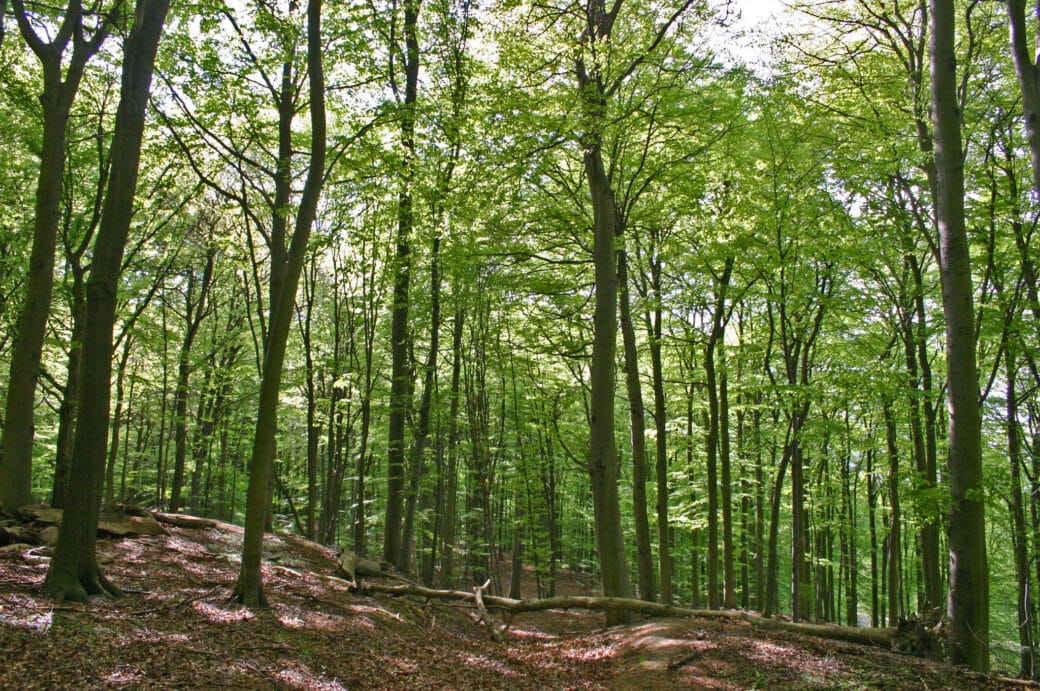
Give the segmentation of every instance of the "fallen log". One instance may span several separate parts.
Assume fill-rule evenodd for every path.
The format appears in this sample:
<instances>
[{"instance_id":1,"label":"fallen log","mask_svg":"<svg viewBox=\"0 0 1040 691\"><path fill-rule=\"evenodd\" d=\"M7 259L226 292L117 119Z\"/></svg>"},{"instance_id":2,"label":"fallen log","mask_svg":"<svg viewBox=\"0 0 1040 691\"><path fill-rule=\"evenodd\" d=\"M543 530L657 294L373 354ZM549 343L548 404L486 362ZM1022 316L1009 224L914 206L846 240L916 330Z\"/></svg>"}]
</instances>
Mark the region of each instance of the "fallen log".
<instances>
[{"instance_id":1,"label":"fallen log","mask_svg":"<svg viewBox=\"0 0 1040 691\"><path fill-rule=\"evenodd\" d=\"M167 533L150 514L145 516L129 515L118 511L100 515L98 523L98 533L115 537L163 535ZM20 518L28 523L45 526L55 526L60 525L63 513L61 509L38 506L26 506L20 508L18 512Z\"/></svg>"},{"instance_id":2,"label":"fallen log","mask_svg":"<svg viewBox=\"0 0 1040 691\"><path fill-rule=\"evenodd\" d=\"M859 628L789 622L737 611L696 609L626 598L587 596L563 596L550 598L517 600L508 598L481 594L480 599L487 609L498 609L512 616L520 613L556 610L582 609L602 612L623 611L651 616L694 617L734 623L745 623L769 630L783 631L882 648L891 649L895 636L895 629L883 628ZM460 600L478 605L478 594L471 592L434 589L416 585L386 585L365 583L362 590L398 596L411 596L430 599Z\"/></svg>"},{"instance_id":3,"label":"fallen log","mask_svg":"<svg viewBox=\"0 0 1040 691\"><path fill-rule=\"evenodd\" d=\"M151 511L150 514L157 522L178 527L192 529L202 529L217 527L217 522L213 520L201 518L184 514L173 514L156 511Z\"/></svg>"}]
</instances>

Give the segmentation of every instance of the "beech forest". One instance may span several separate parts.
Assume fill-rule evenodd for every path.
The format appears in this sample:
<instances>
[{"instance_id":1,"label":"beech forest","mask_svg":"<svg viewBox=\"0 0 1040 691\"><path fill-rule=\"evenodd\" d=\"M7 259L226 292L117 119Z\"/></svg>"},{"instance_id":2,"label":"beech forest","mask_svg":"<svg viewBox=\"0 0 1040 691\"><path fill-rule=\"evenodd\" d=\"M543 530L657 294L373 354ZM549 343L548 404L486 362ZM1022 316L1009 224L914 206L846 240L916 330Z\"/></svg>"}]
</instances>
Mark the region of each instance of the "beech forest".
<instances>
[{"instance_id":1,"label":"beech forest","mask_svg":"<svg viewBox=\"0 0 1040 691\"><path fill-rule=\"evenodd\" d=\"M225 640L184 649L204 662L264 622L268 653L226 652L241 663L228 685L267 688L650 688L666 682L615 662L533 662L540 635L582 646L631 644L640 623L699 621L705 637L749 627L782 646L786 635L896 649L891 659L933 665L900 680L863 673L849 687L1011 688L1040 677L1040 258L1040 7L1016 0L0 0L0 546L0 646L13 661L0 682L27 688L82 685L48 667L57 656L95 652L84 686L175 687L176 675L134 657L103 671L114 641L144 640L140 622L222 614ZM410 673L368 641L371 668L332 671L335 635L285 625L286 606L354 622L361 602L394 609L373 630L419 626L400 650L461 636L483 662L418 662ZM721 688L835 688L837 677L780 677L749 661L713 673ZM693 653L660 663L676 686L714 686ZM159 562L177 553L179 576L159 576ZM210 687L218 677L197 670L183 683Z\"/></svg>"}]
</instances>

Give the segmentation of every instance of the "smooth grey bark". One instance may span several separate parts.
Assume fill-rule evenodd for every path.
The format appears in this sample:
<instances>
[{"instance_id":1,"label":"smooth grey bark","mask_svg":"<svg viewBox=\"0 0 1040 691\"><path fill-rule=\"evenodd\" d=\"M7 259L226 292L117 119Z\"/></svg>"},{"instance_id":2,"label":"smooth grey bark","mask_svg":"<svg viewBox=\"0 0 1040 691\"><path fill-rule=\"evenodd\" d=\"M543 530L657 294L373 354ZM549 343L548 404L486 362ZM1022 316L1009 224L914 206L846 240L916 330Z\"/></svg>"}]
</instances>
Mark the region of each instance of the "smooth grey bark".
<instances>
[{"instance_id":1,"label":"smooth grey bark","mask_svg":"<svg viewBox=\"0 0 1040 691\"><path fill-rule=\"evenodd\" d=\"M975 338L975 320L970 256L964 214L964 162L961 137L961 118L957 97L955 38L956 13L953 0L930 0L932 112L935 135L936 210L939 232L939 253L943 308L946 324L946 347L949 421L948 462L951 503L948 537L950 557L947 613L950 621L949 651L951 662L982 672L989 670L989 593L981 455L981 420Z\"/></svg>"},{"instance_id":2,"label":"smooth grey bark","mask_svg":"<svg viewBox=\"0 0 1040 691\"><path fill-rule=\"evenodd\" d=\"M121 595L120 591L109 583L99 571L95 555L96 529L99 516L109 423L114 322L122 260L132 218L147 105L156 54L170 0L155 0L138 4L133 28L125 44L120 102L116 114L111 151L112 166L88 281L84 334L81 397L70 475L77 483L70 486L59 536L43 587L54 599L84 601L94 594Z\"/></svg>"}]
</instances>

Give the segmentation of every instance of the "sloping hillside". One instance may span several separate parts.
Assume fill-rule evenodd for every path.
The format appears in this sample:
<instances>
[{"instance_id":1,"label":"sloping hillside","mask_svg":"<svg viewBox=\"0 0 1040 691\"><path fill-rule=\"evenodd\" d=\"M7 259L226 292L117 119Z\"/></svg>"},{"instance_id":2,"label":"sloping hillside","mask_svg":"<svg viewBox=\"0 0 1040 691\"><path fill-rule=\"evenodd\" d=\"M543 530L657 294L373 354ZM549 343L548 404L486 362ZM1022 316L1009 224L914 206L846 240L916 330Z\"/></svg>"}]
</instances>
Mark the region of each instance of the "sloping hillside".
<instances>
[{"instance_id":1,"label":"sloping hillside","mask_svg":"<svg viewBox=\"0 0 1040 691\"><path fill-rule=\"evenodd\" d=\"M129 594L119 601L96 601L87 606L52 603L40 590L47 566L45 549L4 548L0 564L0 648L6 661L0 668L0 688L288 688L311 689L372 688L971 688L1006 688L1012 682L970 674L928 661L852 644L759 629L753 625L697 619L656 619L604 630L602 614L551 611L517 616L502 643L492 642L464 604L361 595L337 580L334 552L295 537L268 536L265 578L272 607L254 612L228 603L235 574L242 529L224 523L203 529L164 526L166 534L101 540L98 547L108 576ZM575 575L563 586L566 593L588 593L588 578Z\"/></svg>"}]
</instances>

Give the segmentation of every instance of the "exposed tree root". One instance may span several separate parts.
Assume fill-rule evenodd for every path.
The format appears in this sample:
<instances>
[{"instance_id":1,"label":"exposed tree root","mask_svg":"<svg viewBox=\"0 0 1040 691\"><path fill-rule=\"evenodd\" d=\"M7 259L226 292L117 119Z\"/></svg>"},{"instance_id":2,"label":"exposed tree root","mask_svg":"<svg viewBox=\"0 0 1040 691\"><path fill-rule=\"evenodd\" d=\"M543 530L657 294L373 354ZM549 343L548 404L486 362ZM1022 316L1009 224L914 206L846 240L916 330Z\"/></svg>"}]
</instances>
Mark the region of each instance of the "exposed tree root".
<instances>
[{"instance_id":1,"label":"exposed tree root","mask_svg":"<svg viewBox=\"0 0 1040 691\"><path fill-rule=\"evenodd\" d=\"M43 586L45 591L58 602L66 601L86 603L93 596L101 596L112 599L117 599L123 597L124 593L101 574L96 565L92 564L81 569L78 575L73 571L66 569L55 570L52 566L48 573Z\"/></svg>"},{"instance_id":2,"label":"exposed tree root","mask_svg":"<svg viewBox=\"0 0 1040 691\"><path fill-rule=\"evenodd\" d=\"M261 579L258 575L240 573L231 597L232 602L248 607L257 607L264 608L268 607L268 602Z\"/></svg>"}]
</instances>

